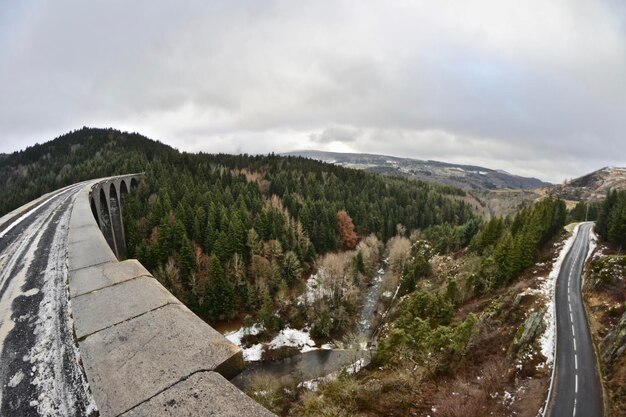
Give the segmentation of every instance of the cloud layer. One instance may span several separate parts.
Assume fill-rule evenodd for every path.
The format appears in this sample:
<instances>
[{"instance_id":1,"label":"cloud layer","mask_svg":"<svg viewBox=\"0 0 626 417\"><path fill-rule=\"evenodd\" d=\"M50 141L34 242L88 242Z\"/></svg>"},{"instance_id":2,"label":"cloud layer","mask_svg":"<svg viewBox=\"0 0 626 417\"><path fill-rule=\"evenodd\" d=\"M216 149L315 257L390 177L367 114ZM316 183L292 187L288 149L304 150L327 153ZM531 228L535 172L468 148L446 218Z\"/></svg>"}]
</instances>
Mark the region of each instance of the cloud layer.
<instances>
[{"instance_id":1,"label":"cloud layer","mask_svg":"<svg viewBox=\"0 0 626 417\"><path fill-rule=\"evenodd\" d=\"M185 150L258 153L279 152L303 148L378 153L478 164L559 182L605 165L626 165L626 145L622 131L626 118L626 12L620 2L607 0L449 1L242 1L76 1L5 2L0 20L0 152L9 152L82 126L108 126L140 132Z\"/></svg>"}]
</instances>

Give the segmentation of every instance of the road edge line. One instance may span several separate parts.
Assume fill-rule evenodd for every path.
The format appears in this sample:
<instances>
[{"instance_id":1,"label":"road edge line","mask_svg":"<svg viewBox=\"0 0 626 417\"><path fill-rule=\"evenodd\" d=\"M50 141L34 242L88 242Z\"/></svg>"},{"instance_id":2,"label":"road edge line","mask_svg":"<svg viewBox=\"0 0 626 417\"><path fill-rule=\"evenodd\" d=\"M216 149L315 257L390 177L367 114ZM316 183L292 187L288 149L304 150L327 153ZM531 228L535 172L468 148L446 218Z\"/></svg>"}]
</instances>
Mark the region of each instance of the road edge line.
<instances>
[{"instance_id":1,"label":"road edge line","mask_svg":"<svg viewBox=\"0 0 626 417\"><path fill-rule=\"evenodd\" d=\"M598 377L602 391L603 403L603 408L602 415L605 417L613 417L609 405L609 400L604 378L602 365L600 361L600 353L594 332L589 319L589 313L587 303L585 299L584 288L584 282L585 284L584 275L585 277L587 263L593 261L590 259L583 263L581 286L581 295L583 307L583 310L587 326L590 332L593 348L594 348L596 365L596 376ZM595 225L590 229L590 233L594 229ZM589 246L587 250L589 256Z\"/></svg>"}]
</instances>

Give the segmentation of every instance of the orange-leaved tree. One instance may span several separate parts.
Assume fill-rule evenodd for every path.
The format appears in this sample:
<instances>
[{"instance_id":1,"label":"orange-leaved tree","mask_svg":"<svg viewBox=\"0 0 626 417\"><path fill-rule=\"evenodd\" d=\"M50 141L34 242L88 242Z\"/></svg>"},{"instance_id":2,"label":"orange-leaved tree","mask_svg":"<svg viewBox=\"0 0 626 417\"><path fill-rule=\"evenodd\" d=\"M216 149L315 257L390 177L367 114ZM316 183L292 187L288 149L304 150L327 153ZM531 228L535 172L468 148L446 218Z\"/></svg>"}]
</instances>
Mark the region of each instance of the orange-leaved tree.
<instances>
[{"instance_id":1,"label":"orange-leaved tree","mask_svg":"<svg viewBox=\"0 0 626 417\"><path fill-rule=\"evenodd\" d=\"M351 250L355 248L358 241L358 236L354 230L354 226L353 222L351 218L345 210L342 210L337 213L337 221L341 236L341 241L344 249Z\"/></svg>"}]
</instances>

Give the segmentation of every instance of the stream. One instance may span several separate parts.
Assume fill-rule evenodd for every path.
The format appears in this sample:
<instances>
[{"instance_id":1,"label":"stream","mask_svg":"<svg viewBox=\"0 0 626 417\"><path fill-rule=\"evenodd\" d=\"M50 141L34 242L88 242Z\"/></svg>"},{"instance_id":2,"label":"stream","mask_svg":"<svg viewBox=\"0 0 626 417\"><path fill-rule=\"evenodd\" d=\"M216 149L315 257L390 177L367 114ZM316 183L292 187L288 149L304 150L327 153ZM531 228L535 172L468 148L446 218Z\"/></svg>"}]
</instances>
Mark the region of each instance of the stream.
<instances>
[{"instance_id":1,"label":"stream","mask_svg":"<svg viewBox=\"0 0 626 417\"><path fill-rule=\"evenodd\" d=\"M254 361L246 363L246 368L236 377L231 381L242 390L248 388L256 375L265 375L279 381L283 385L287 386L291 384L323 377L361 360L368 364L374 352L367 349L373 332L373 323L376 316L376 307L381 295L383 280L386 264L382 263L368 288L367 294L364 300L357 328L357 333L354 344L346 349L319 349L297 354L291 357L269 362Z\"/></svg>"}]
</instances>

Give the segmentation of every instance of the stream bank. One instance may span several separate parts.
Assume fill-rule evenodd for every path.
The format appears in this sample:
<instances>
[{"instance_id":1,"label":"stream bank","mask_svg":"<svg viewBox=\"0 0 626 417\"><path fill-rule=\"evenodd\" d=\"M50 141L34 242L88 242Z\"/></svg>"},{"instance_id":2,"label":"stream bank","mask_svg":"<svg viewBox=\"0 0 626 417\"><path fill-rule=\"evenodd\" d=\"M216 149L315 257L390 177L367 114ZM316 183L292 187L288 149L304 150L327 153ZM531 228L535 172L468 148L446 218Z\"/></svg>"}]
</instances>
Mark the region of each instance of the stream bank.
<instances>
[{"instance_id":1,"label":"stream bank","mask_svg":"<svg viewBox=\"0 0 626 417\"><path fill-rule=\"evenodd\" d=\"M271 343L264 345L273 349L287 346L302 349L296 355L271 361L260 361L263 345L255 345L244 349L244 357L246 361L246 367L232 382L243 391L250 386L256 377L263 375L279 381L281 385L286 386L294 385L306 381L318 380L342 369L349 368L356 371L370 362L374 352L369 348L374 329L374 323L378 315L377 306L381 296L386 269L386 259L377 271L368 288L361 310L355 336L350 343L341 343L342 348L335 348L333 344L327 344L320 347L315 346L307 331L293 330L286 327ZM257 325L249 329L242 328L237 331L231 331L225 334L228 339L241 346L241 334L255 334L263 329ZM274 342L281 339L281 343Z\"/></svg>"}]
</instances>

